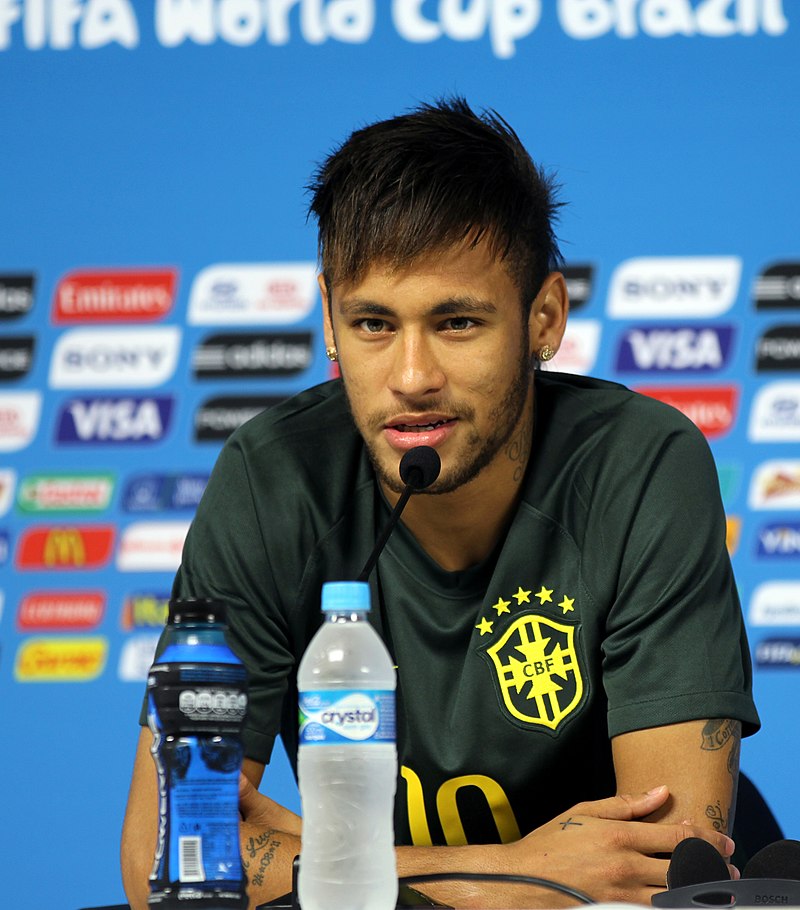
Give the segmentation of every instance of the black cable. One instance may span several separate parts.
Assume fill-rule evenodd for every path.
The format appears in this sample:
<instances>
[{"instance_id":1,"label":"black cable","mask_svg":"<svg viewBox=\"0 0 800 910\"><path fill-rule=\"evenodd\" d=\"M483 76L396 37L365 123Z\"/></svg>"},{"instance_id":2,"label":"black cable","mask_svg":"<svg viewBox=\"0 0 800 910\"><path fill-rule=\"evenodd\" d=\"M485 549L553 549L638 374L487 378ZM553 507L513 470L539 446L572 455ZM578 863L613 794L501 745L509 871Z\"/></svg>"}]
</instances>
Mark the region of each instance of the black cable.
<instances>
[{"instance_id":1,"label":"black cable","mask_svg":"<svg viewBox=\"0 0 800 910\"><path fill-rule=\"evenodd\" d=\"M596 902L583 892L552 880L525 875L494 873L442 872L399 877L400 884L407 884L442 881L460 880L479 881L500 881L533 885L550 889L574 898L584 904L592 904Z\"/></svg>"}]
</instances>

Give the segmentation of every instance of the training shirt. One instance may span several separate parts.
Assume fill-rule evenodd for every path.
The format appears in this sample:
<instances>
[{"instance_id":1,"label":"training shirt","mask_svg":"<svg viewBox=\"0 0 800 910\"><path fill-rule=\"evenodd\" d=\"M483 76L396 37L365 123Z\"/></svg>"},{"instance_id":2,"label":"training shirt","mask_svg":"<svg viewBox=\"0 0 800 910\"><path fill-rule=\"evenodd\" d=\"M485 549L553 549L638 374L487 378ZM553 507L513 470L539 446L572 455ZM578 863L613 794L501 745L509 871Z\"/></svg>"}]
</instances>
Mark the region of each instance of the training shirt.
<instances>
[{"instance_id":1,"label":"training shirt","mask_svg":"<svg viewBox=\"0 0 800 910\"><path fill-rule=\"evenodd\" d=\"M431 559L402 524L396 529L370 578L373 608L370 616L392 652L398 675L398 751L400 768L395 818L397 843L450 844L514 840L581 800L610 796L616 791L609 738L635 729L723 716L741 720L746 734L759 726L752 699L749 651L725 542L725 521L713 459L701 432L678 411L612 383L547 371L535 376L535 416L531 454L519 504L506 536L486 561L463 572L446 572ZM221 452L186 542L173 596L217 597L227 602L231 645L248 667L251 697L244 735L246 756L266 763L279 733L292 763L297 760L297 669L306 646L321 622L320 593L323 581L356 579L389 512L349 412L342 382L337 380L315 387L254 418L234 433Z\"/></svg>"}]
</instances>

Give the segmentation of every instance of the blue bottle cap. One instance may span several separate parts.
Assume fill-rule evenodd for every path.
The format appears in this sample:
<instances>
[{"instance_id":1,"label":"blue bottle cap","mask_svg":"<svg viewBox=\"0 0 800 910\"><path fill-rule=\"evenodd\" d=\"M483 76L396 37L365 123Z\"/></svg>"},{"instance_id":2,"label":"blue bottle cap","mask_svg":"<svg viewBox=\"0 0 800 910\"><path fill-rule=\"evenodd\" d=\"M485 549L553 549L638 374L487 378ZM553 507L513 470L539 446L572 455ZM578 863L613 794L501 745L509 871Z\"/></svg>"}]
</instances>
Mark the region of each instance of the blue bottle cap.
<instances>
[{"instance_id":1,"label":"blue bottle cap","mask_svg":"<svg viewBox=\"0 0 800 910\"><path fill-rule=\"evenodd\" d=\"M322 587L322 612L368 612L371 607L369 586L367 582L342 581L324 583Z\"/></svg>"}]
</instances>

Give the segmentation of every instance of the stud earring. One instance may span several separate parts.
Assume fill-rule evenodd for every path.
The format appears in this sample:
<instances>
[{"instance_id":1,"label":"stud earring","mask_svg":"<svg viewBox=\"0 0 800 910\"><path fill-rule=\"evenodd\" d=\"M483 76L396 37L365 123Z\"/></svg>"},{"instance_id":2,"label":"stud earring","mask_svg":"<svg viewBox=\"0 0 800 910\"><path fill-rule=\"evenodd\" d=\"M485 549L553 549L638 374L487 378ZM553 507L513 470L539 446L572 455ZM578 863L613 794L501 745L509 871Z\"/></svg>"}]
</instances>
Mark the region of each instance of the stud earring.
<instances>
[{"instance_id":1,"label":"stud earring","mask_svg":"<svg viewBox=\"0 0 800 910\"><path fill-rule=\"evenodd\" d=\"M556 350L552 348L549 344L545 344L538 352L538 359L543 362L549 361L556 355Z\"/></svg>"},{"instance_id":2,"label":"stud earring","mask_svg":"<svg viewBox=\"0 0 800 910\"><path fill-rule=\"evenodd\" d=\"M334 362L338 362L338 352L335 346L326 348L326 355L330 361Z\"/></svg>"}]
</instances>

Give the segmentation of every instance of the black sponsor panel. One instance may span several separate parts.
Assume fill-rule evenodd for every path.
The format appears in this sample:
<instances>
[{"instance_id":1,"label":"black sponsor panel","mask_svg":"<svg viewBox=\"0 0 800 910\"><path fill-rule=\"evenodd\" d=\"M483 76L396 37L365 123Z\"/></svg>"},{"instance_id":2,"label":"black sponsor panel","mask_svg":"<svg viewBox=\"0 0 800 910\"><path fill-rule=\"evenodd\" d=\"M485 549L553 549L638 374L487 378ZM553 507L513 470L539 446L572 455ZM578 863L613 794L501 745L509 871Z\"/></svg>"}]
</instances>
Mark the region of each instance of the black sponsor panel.
<instances>
[{"instance_id":1,"label":"black sponsor panel","mask_svg":"<svg viewBox=\"0 0 800 910\"><path fill-rule=\"evenodd\" d=\"M26 336L6 337L0 337L0 382L18 379L26 375L30 370L32 365L35 346L35 337L31 335Z\"/></svg>"},{"instance_id":2,"label":"black sponsor panel","mask_svg":"<svg viewBox=\"0 0 800 910\"><path fill-rule=\"evenodd\" d=\"M265 410L282 402L290 396L221 396L206 400L196 411L194 419L194 439L199 442L208 441L224 441L236 429L248 420Z\"/></svg>"},{"instance_id":3,"label":"black sponsor panel","mask_svg":"<svg viewBox=\"0 0 800 910\"><path fill-rule=\"evenodd\" d=\"M566 283L570 304L570 310L575 311L586 305L592 295L594 278L594 266L586 264L571 264L565 266L562 270Z\"/></svg>"},{"instance_id":4,"label":"black sponsor panel","mask_svg":"<svg viewBox=\"0 0 800 910\"><path fill-rule=\"evenodd\" d=\"M194 351L192 361L193 373L196 378L231 378L250 377L271 378L297 375L310 367L313 359L311 332L273 333L258 332L254 333L220 333L208 337Z\"/></svg>"},{"instance_id":5,"label":"black sponsor panel","mask_svg":"<svg viewBox=\"0 0 800 910\"><path fill-rule=\"evenodd\" d=\"M28 313L32 308L34 299L35 279L34 274L0 274L0 320L18 318Z\"/></svg>"},{"instance_id":6,"label":"black sponsor panel","mask_svg":"<svg viewBox=\"0 0 800 910\"><path fill-rule=\"evenodd\" d=\"M794 325L782 325L770 329L761 336L756 345L756 370L760 372L793 371L800 371L800 324Z\"/></svg>"},{"instance_id":7,"label":"black sponsor panel","mask_svg":"<svg viewBox=\"0 0 800 910\"><path fill-rule=\"evenodd\" d=\"M773 265L763 271L755 281L753 289L753 298L757 309L800 309L800 262L786 262Z\"/></svg>"}]
</instances>

